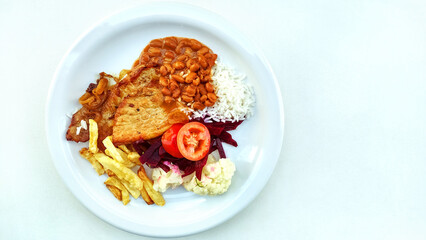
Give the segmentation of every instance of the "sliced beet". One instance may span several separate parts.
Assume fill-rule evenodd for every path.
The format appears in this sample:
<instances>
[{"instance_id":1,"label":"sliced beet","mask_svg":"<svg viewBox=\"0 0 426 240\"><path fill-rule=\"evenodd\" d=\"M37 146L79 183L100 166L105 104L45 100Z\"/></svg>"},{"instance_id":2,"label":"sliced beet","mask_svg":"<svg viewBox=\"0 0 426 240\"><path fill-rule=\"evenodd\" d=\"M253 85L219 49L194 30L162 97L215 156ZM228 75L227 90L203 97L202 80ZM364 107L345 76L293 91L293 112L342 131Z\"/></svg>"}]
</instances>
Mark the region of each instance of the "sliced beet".
<instances>
[{"instance_id":1,"label":"sliced beet","mask_svg":"<svg viewBox=\"0 0 426 240\"><path fill-rule=\"evenodd\" d=\"M168 172L170 169L170 167L166 165L165 165L163 161L162 161L158 163L157 166L158 167L162 168L165 172Z\"/></svg>"},{"instance_id":2,"label":"sliced beet","mask_svg":"<svg viewBox=\"0 0 426 240\"><path fill-rule=\"evenodd\" d=\"M185 159L177 159L173 161L171 161L171 162L179 167L180 170L184 172L185 173L181 176L183 177L189 175L195 171L195 163L196 162Z\"/></svg>"},{"instance_id":3,"label":"sliced beet","mask_svg":"<svg viewBox=\"0 0 426 240\"><path fill-rule=\"evenodd\" d=\"M140 161L143 165L144 163L148 163L152 166L157 166L155 165L160 161L160 157L158 151L161 145L161 139L160 141L156 141L151 144L147 150L142 154L140 158Z\"/></svg>"},{"instance_id":4,"label":"sliced beet","mask_svg":"<svg viewBox=\"0 0 426 240\"><path fill-rule=\"evenodd\" d=\"M220 158L226 158L226 155L224 150L223 147L221 140L219 139L220 138L216 139L216 144L219 154Z\"/></svg>"},{"instance_id":5,"label":"sliced beet","mask_svg":"<svg viewBox=\"0 0 426 240\"><path fill-rule=\"evenodd\" d=\"M176 158L167 153L164 149L161 142L161 137L149 140L141 140L137 141L132 144L135 150L141 155L140 162L147 165L152 168L159 167L168 172L171 168L164 164L164 161L168 161L178 166L183 173L182 177L189 175L195 172L198 179L201 180L202 170L206 163L208 158L207 154L202 160L196 161L192 161L182 158ZM236 147L238 144L227 131L235 130L243 121L231 122L211 122L207 123L201 118L191 120L191 122L199 122L204 124L209 130L211 137L211 143L209 151L209 154L217 149L221 158L227 158L223 147L223 142Z\"/></svg>"},{"instance_id":6,"label":"sliced beet","mask_svg":"<svg viewBox=\"0 0 426 240\"><path fill-rule=\"evenodd\" d=\"M183 172L184 170L184 174L181 176L184 177L191 174L195 171L195 164L192 165L189 165L185 168L184 168Z\"/></svg>"},{"instance_id":7,"label":"sliced beet","mask_svg":"<svg viewBox=\"0 0 426 240\"><path fill-rule=\"evenodd\" d=\"M150 144L149 143L144 141L145 140L139 140L135 142L132 145L133 147L139 155L143 155L147 148L149 148Z\"/></svg>"},{"instance_id":8,"label":"sliced beet","mask_svg":"<svg viewBox=\"0 0 426 240\"><path fill-rule=\"evenodd\" d=\"M218 148L215 144L214 146L211 147L209 151L209 154L219 149Z\"/></svg>"},{"instance_id":9,"label":"sliced beet","mask_svg":"<svg viewBox=\"0 0 426 240\"><path fill-rule=\"evenodd\" d=\"M211 135L216 136L220 136L220 135L225 128L226 127L211 125L213 124L205 124L209 131Z\"/></svg>"},{"instance_id":10,"label":"sliced beet","mask_svg":"<svg viewBox=\"0 0 426 240\"><path fill-rule=\"evenodd\" d=\"M159 149L159 154L161 157L165 156L166 152L167 153L162 145L161 145Z\"/></svg>"},{"instance_id":11,"label":"sliced beet","mask_svg":"<svg viewBox=\"0 0 426 240\"><path fill-rule=\"evenodd\" d=\"M235 130L243 121L242 119L241 121L231 122L229 123L228 121L227 123L224 130L226 131Z\"/></svg>"},{"instance_id":12,"label":"sliced beet","mask_svg":"<svg viewBox=\"0 0 426 240\"><path fill-rule=\"evenodd\" d=\"M219 137L219 139L226 143L227 143L235 147L239 146L238 145L236 141L232 138L231 134L225 131L224 132L223 131Z\"/></svg>"},{"instance_id":13,"label":"sliced beet","mask_svg":"<svg viewBox=\"0 0 426 240\"><path fill-rule=\"evenodd\" d=\"M195 162L195 168L196 176L198 180L201 180L202 172L203 168L206 164L208 157L208 155L206 155L203 159Z\"/></svg>"}]
</instances>

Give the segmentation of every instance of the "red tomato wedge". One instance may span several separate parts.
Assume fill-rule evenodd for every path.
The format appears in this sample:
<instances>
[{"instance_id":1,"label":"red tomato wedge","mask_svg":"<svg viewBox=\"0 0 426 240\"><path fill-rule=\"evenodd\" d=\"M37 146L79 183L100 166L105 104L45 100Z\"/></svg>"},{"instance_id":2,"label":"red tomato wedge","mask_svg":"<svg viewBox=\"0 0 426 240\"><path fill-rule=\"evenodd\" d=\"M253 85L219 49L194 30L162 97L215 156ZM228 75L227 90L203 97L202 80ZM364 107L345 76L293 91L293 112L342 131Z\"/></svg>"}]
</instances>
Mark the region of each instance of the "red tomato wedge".
<instances>
[{"instance_id":1,"label":"red tomato wedge","mask_svg":"<svg viewBox=\"0 0 426 240\"><path fill-rule=\"evenodd\" d=\"M178 148L181 154L187 159L193 161L197 161L202 159L209 153L210 145L210 139L211 139L209 131L205 125L201 123L197 122L191 122L184 125L179 131L177 137L177 142Z\"/></svg>"},{"instance_id":2,"label":"red tomato wedge","mask_svg":"<svg viewBox=\"0 0 426 240\"><path fill-rule=\"evenodd\" d=\"M177 136L179 131L185 124L178 123L180 124L175 124L166 131L163 135L161 139L162 145L167 153L168 153L174 157L179 158L183 158L183 156L180 152L178 148L177 141Z\"/></svg>"}]
</instances>

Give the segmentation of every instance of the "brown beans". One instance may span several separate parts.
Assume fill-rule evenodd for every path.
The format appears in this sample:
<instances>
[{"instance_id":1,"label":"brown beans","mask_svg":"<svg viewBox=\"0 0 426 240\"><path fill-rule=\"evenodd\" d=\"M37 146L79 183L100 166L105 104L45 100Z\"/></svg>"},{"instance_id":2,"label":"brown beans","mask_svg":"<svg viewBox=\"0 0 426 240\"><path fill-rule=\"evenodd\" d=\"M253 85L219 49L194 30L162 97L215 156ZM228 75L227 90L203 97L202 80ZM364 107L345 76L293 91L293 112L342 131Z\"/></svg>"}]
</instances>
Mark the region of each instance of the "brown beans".
<instances>
[{"instance_id":1,"label":"brown beans","mask_svg":"<svg viewBox=\"0 0 426 240\"><path fill-rule=\"evenodd\" d=\"M200 42L194 39L191 39L190 42L190 47L195 51L199 51L197 50L201 49L202 45Z\"/></svg>"},{"instance_id":2,"label":"brown beans","mask_svg":"<svg viewBox=\"0 0 426 240\"><path fill-rule=\"evenodd\" d=\"M203 76L202 81L202 82L207 83L205 82L210 82L211 81L211 77L209 76Z\"/></svg>"},{"instance_id":3,"label":"brown beans","mask_svg":"<svg viewBox=\"0 0 426 240\"><path fill-rule=\"evenodd\" d=\"M160 63L160 58L158 57L154 57L152 58L151 58L149 63L151 63L155 66L158 66Z\"/></svg>"},{"instance_id":4,"label":"brown beans","mask_svg":"<svg viewBox=\"0 0 426 240\"><path fill-rule=\"evenodd\" d=\"M208 65L206 59L201 55L199 56L198 57L198 61L202 68L206 68Z\"/></svg>"},{"instance_id":5,"label":"brown beans","mask_svg":"<svg viewBox=\"0 0 426 240\"><path fill-rule=\"evenodd\" d=\"M140 61L145 62L143 63L147 63L149 60L149 55L146 53L142 54L142 55L140 59Z\"/></svg>"},{"instance_id":6,"label":"brown beans","mask_svg":"<svg viewBox=\"0 0 426 240\"><path fill-rule=\"evenodd\" d=\"M199 49L197 53L199 54L197 55L203 55L209 52L209 49L206 47L201 48L200 51Z\"/></svg>"},{"instance_id":7,"label":"brown beans","mask_svg":"<svg viewBox=\"0 0 426 240\"><path fill-rule=\"evenodd\" d=\"M166 57L172 59L174 59L175 55L176 54L172 51L166 51L164 55Z\"/></svg>"},{"instance_id":8,"label":"brown beans","mask_svg":"<svg viewBox=\"0 0 426 240\"><path fill-rule=\"evenodd\" d=\"M163 41L160 39L155 39L151 41L149 45L152 47L154 47L161 48L163 44Z\"/></svg>"},{"instance_id":9,"label":"brown beans","mask_svg":"<svg viewBox=\"0 0 426 240\"><path fill-rule=\"evenodd\" d=\"M161 56L161 49L157 47L151 47L150 49L149 47L148 54L151 57L157 56Z\"/></svg>"},{"instance_id":10,"label":"brown beans","mask_svg":"<svg viewBox=\"0 0 426 240\"><path fill-rule=\"evenodd\" d=\"M204 76L209 77L209 82L211 79L211 75L210 77L211 73L210 69L204 69L201 71Z\"/></svg>"},{"instance_id":11,"label":"brown beans","mask_svg":"<svg viewBox=\"0 0 426 240\"><path fill-rule=\"evenodd\" d=\"M163 92L161 93L165 96L170 96L171 94L171 92L168 88L164 87L161 92Z\"/></svg>"},{"instance_id":12,"label":"brown beans","mask_svg":"<svg viewBox=\"0 0 426 240\"><path fill-rule=\"evenodd\" d=\"M217 97L214 93L213 93L208 93L207 96L210 101L214 103L215 101L216 103Z\"/></svg>"},{"instance_id":13,"label":"brown beans","mask_svg":"<svg viewBox=\"0 0 426 240\"><path fill-rule=\"evenodd\" d=\"M203 56L207 59L209 59L213 57L213 54L209 53L208 53Z\"/></svg>"},{"instance_id":14,"label":"brown beans","mask_svg":"<svg viewBox=\"0 0 426 240\"><path fill-rule=\"evenodd\" d=\"M189 59L186 63L186 67L189 68L190 68L192 64L196 63L195 59Z\"/></svg>"},{"instance_id":15,"label":"brown beans","mask_svg":"<svg viewBox=\"0 0 426 240\"><path fill-rule=\"evenodd\" d=\"M173 98L178 98L180 96L181 92L179 88L177 88L173 90L172 95Z\"/></svg>"},{"instance_id":16,"label":"brown beans","mask_svg":"<svg viewBox=\"0 0 426 240\"><path fill-rule=\"evenodd\" d=\"M176 90L174 89L179 89L179 84L175 81L171 81L169 84L169 89L172 91Z\"/></svg>"},{"instance_id":17,"label":"brown beans","mask_svg":"<svg viewBox=\"0 0 426 240\"><path fill-rule=\"evenodd\" d=\"M170 38L165 38L164 41L164 47L168 49L174 50L177 46L177 39L173 37L168 37Z\"/></svg>"},{"instance_id":18,"label":"brown beans","mask_svg":"<svg viewBox=\"0 0 426 240\"><path fill-rule=\"evenodd\" d=\"M186 62L188 58L188 56L184 55L179 55L181 56L177 57L177 61Z\"/></svg>"},{"instance_id":19,"label":"brown beans","mask_svg":"<svg viewBox=\"0 0 426 240\"><path fill-rule=\"evenodd\" d=\"M185 94L192 97L195 96L196 92L196 90L195 86L191 85L187 86L184 90L184 94Z\"/></svg>"},{"instance_id":20,"label":"brown beans","mask_svg":"<svg viewBox=\"0 0 426 240\"><path fill-rule=\"evenodd\" d=\"M183 54L189 58L189 57L193 55L193 52L191 48L187 47L186 49L185 47L185 50Z\"/></svg>"},{"instance_id":21,"label":"brown beans","mask_svg":"<svg viewBox=\"0 0 426 240\"><path fill-rule=\"evenodd\" d=\"M173 98L169 96L165 96L164 100L166 103L170 103L174 101L174 98Z\"/></svg>"},{"instance_id":22,"label":"brown beans","mask_svg":"<svg viewBox=\"0 0 426 240\"><path fill-rule=\"evenodd\" d=\"M134 64L133 69L151 67L156 67L160 77L158 81L165 101L170 102L178 100L183 102L195 109L199 110L212 105L216 102L218 97L214 94L215 90L212 84L211 73L211 68L214 64L217 57L209 48L197 40L188 38L166 37L152 40L144 49L140 56L139 61Z\"/></svg>"},{"instance_id":23,"label":"brown beans","mask_svg":"<svg viewBox=\"0 0 426 240\"><path fill-rule=\"evenodd\" d=\"M175 51L179 54L183 53L182 52L182 50L185 46L185 44L182 40L177 46Z\"/></svg>"},{"instance_id":24,"label":"brown beans","mask_svg":"<svg viewBox=\"0 0 426 240\"><path fill-rule=\"evenodd\" d=\"M196 86L200 84L200 78L198 77L192 81L192 84Z\"/></svg>"},{"instance_id":25,"label":"brown beans","mask_svg":"<svg viewBox=\"0 0 426 240\"><path fill-rule=\"evenodd\" d=\"M181 83L185 82L185 80L182 76L178 75L174 75L176 74L172 75L171 74L172 79L176 80L176 81Z\"/></svg>"},{"instance_id":26,"label":"brown beans","mask_svg":"<svg viewBox=\"0 0 426 240\"><path fill-rule=\"evenodd\" d=\"M205 106L209 107L214 105L214 103L208 100L207 99L204 103Z\"/></svg>"},{"instance_id":27,"label":"brown beans","mask_svg":"<svg viewBox=\"0 0 426 240\"><path fill-rule=\"evenodd\" d=\"M168 72L171 72L172 70L172 66L168 63L164 64L164 65L167 69Z\"/></svg>"},{"instance_id":28,"label":"brown beans","mask_svg":"<svg viewBox=\"0 0 426 240\"><path fill-rule=\"evenodd\" d=\"M207 95L207 89L206 91L204 84L203 86L202 84L198 86L198 89L201 95Z\"/></svg>"},{"instance_id":29,"label":"brown beans","mask_svg":"<svg viewBox=\"0 0 426 240\"><path fill-rule=\"evenodd\" d=\"M207 92L211 92L210 93L214 92L214 90L213 85L208 82L205 84L205 85Z\"/></svg>"},{"instance_id":30,"label":"brown beans","mask_svg":"<svg viewBox=\"0 0 426 240\"><path fill-rule=\"evenodd\" d=\"M163 60L163 67L164 65L165 64L170 64L171 63L173 59L171 58L165 57Z\"/></svg>"},{"instance_id":31,"label":"brown beans","mask_svg":"<svg viewBox=\"0 0 426 240\"><path fill-rule=\"evenodd\" d=\"M191 72L195 72L199 70L200 67L198 63L193 63L189 68Z\"/></svg>"},{"instance_id":32,"label":"brown beans","mask_svg":"<svg viewBox=\"0 0 426 240\"><path fill-rule=\"evenodd\" d=\"M182 95L182 97L181 97L183 101L187 102L188 103L192 102L193 101L193 97L190 97L186 95Z\"/></svg>"},{"instance_id":33,"label":"brown beans","mask_svg":"<svg viewBox=\"0 0 426 240\"><path fill-rule=\"evenodd\" d=\"M185 81L187 83L192 83L195 78L197 78L197 74L193 72L191 72L186 76Z\"/></svg>"},{"instance_id":34,"label":"brown beans","mask_svg":"<svg viewBox=\"0 0 426 240\"><path fill-rule=\"evenodd\" d=\"M160 85L164 87L168 86L168 80L164 77L160 77L159 80Z\"/></svg>"},{"instance_id":35,"label":"brown beans","mask_svg":"<svg viewBox=\"0 0 426 240\"><path fill-rule=\"evenodd\" d=\"M194 100L195 102L200 101L201 96L199 92L198 91L194 97Z\"/></svg>"},{"instance_id":36,"label":"brown beans","mask_svg":"<svg viewBox=\"0 0 426 240\"><path fill-rule=\"evenodd\" d=\"M163 66L160 67L160 73L162 76L166 76L168 72L167 68L163 65Z\"/></svg>"},{"instance_id":37,"label":"brown beans","mask_svg":"<svg viewBox=\"0 0 426 240\"><path fill-rule=\"evenodd\" d=\"M180 61L175 61L177 62L173 63L173 67L176 69L180 69L178 70L185 68L185 64L184 63Z\"/></svg>"},{"instance_id":38,"label":"brown beans","mask_svg":"<svg viewBox=\"0 0 426 240\"><path fill-rule=\"evenodd\" d=\"M182 46L186 46L184 47L189 46L190 46L190 39L186 38L182 38L179 43L180 44L182 44Z\"/></svg>"},{"instance_id":39,"label":"brown beans","mask_svg":"<svg viewBox=\"0 0 426 240\"><path fill-rule=\"evenodd\" d=\"M193 106L192 107L196 110L200 110L204 109L205 106L201 103L199 102L194 102Z\"/></svg>"}]
</instances>

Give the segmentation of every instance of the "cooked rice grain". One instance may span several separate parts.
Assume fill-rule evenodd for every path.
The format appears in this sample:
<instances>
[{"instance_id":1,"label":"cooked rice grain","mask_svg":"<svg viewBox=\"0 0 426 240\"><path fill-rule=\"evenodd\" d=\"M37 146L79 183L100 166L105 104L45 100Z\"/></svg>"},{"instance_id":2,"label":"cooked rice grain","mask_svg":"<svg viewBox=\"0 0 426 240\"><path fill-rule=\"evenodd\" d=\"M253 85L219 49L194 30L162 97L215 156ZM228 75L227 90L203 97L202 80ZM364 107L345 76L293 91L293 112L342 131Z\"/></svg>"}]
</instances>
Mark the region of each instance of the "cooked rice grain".
<instances>
[{"instance_id":1,"label":"cooked rice grain","mask_svg":"<svg viewBox=\"0 0 426 240\"><path fill-rule=\"evenodd\" d=\"M243 74L236 73L233 68L229 67L218 61L216 61L216 65L212 68L212 79L216 89L215 95L217 95L218 99L213 107L207 107L202 110L195 111L191 110L192 114L189 118L205 118L206 122L212 120L221 122L230 121L234 122L236 121L243 120L253 115L253 109L255 104L255 100L253 88L245 80L246 76Z\"/></svg>"}]
</instances>

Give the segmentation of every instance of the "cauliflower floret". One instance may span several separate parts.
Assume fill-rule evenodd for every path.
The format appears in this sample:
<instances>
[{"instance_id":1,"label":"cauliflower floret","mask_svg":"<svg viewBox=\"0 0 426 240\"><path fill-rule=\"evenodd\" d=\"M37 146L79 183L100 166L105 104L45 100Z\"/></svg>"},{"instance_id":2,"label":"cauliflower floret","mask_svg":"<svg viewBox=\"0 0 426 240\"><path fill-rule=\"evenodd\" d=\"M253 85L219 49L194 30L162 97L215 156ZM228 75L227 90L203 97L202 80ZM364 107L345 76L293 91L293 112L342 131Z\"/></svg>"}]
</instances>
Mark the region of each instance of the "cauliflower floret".
<instances>
[{"instance_id":1,"label":"cauliflower floret","mask_svg":"<svg viewBox=\"0 0 426 240\"><path fill-rule=\"evenodd\" d=\"M154 168L152 172L152 177L154 184L153 183L153 188L157 191L161 192L165 192L168 188L175 188L179 186L183 183L182 174L182 173L179 169L179 167L165 160L164 164L171 168L170 169L167 173L161 168Z\"/></svg>"},{"instance_id":2,"label":"cauliflower floret","mask_svg":"<svg viewBox=\"0 0 426 240\"><path fill-rule=\"evenodd\" d=\"M223 158L218 161L216 161L212 155L209 155L207 162L203 169L201 180L196 179L195 172L183 178L183 186L188 190L200 195L217 195L222 194L227 191L231 183L232 177L235 171L235 165L227 158Z\"/></svg>"}]
</instances>

